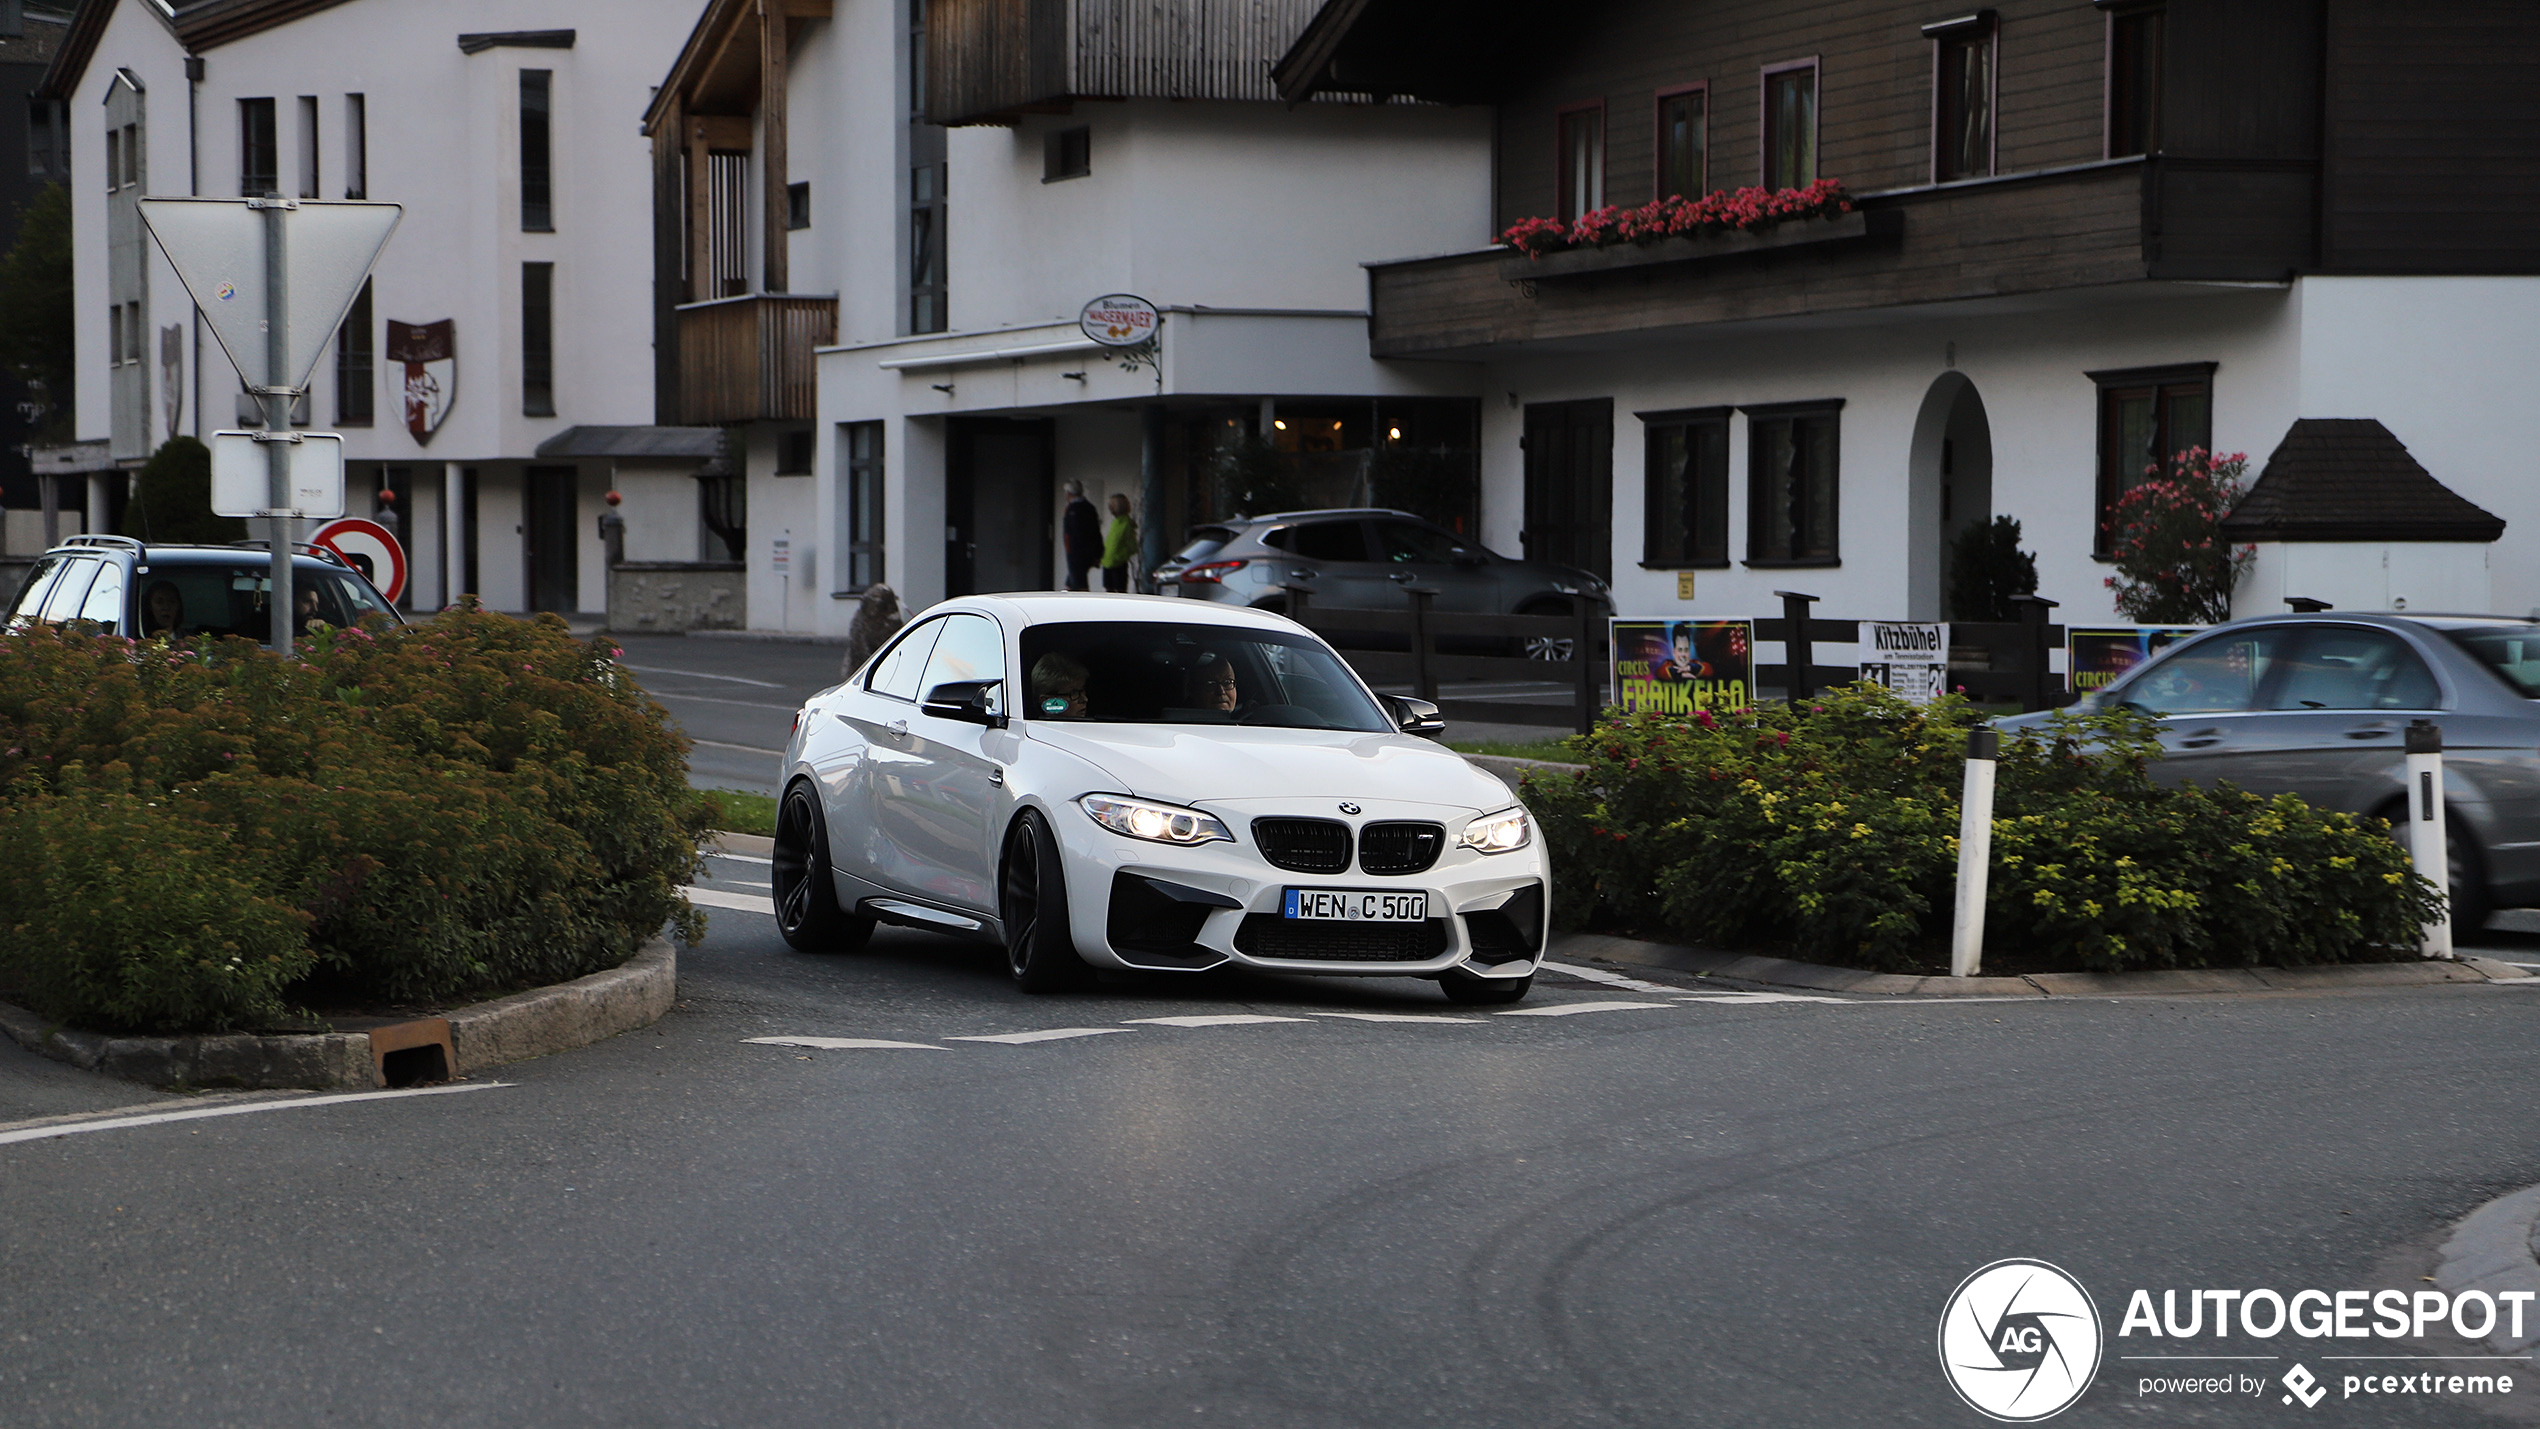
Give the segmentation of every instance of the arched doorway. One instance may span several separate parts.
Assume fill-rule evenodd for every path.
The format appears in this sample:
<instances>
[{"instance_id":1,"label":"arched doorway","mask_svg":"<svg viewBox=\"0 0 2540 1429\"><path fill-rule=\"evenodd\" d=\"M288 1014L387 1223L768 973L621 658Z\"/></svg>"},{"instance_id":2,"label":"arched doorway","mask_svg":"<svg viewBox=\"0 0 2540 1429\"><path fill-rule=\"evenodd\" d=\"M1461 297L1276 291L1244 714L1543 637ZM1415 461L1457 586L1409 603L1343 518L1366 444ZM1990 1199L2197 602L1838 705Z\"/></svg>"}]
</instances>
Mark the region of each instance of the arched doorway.
<instances>
[{"instance_id":1,"label":"arched doorway","mask_svg":"<svg viewBox=\"0 0 2540 1429\"><path fill-rule=\"evenodd\" d=\"M1958 371L1948 371L1936 378L1926 393L1916 421L1909 460L1908 614L1912 620L1948 620L1949 548L1967 527L1989 522L1992 516L1992 458L1989 421L1975 385Z\"/></svg>"}]
</instances>

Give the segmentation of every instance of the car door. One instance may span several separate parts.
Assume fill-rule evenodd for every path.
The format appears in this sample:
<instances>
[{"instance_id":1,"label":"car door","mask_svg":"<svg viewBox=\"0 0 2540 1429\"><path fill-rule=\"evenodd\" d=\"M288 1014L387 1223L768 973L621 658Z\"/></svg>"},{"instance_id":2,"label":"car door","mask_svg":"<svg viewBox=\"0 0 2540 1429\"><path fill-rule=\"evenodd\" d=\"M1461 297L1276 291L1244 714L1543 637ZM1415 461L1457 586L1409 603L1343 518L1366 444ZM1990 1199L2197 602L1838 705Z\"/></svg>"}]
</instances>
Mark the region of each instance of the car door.
<instances>
[{"instance_id":1,"label":"car door","mask_svg":"<svg viewBox=\"0 0 2540 1429\"><path fill-rule=\"evenodd\" d=\"M917 892L916 871L904 864L897 846L881 827L881 813L911 790L920 764L912 748L919 682L945 621L940 617L911 626L874 661L862 683L851 682L837 693L829 716L845 725L850 741L839 771L829 830L833 861L844 871L876 885L902 892Z\"/></svg>"},{"instance_id":2,"label":"car door","mask_svg":"<svg viewBox=\"0 0 2540 1429\"><path fill-rule=\"evenodd\" d=\"M2224 780L2258 792L2272 792L2254 780L2269 778L2265 758L2288 734L2283 720L2267 711L2264 696L2295 635L2283 624L2230 628L2174 649L2110 692L2111 701L2161 716L2162 757L2156 773L2165 783L2193 782L2207 787Z\"/></svg>"},{"instance_id":3,"label":"car door","mask_svg":"<svg viewBox=\"0 0 2540 1429\"><path fill-rule=\"evenodd\" d=\"M1498 584L1485 555L1444 530L1423 523L1396 518L1379 518L1373 523L1378 555L1389 568L1389 578L1402 587L1415 584L1436 591L1433 609L1472 613L1500 613Z\"/></svg>"},{"instance_id":4,"label":"car door","mask_svg":"<svg viewBox=\"0 0 2540 1429\"><path fill-rule=\"evenodd\" d=\"M964 612L946 616L917 685L919 705L910 716L899 783L875 812L906 890L942 905L993 914L995 910L995 836L1004 804L1002 763L988 756L982 742L998 732L973 722L925 713L924 694L949 683L1005 679L1003 635L996 622L983 615ZM1008 709L1001 694L996 709Z\"/></svg>"},{"instance_id":5,"label":"car door","mask_svg":"<svg viewBox=\"0 0 2540 1429\"><path fill-rule=\"evenodd\" d=\"M1330 607L1383 610L1406 609L1408 602L1388 567L1372 558L1363 518L1350 517L1301 522L1263 534L1264 543L1295 559L1282 563L1282 574L1304 586L1311 602Z\"/></svg>"},{"instance_id":6,"label":"car door","mask_svg":"<svg viewBox=\"0 0 2540 1429\"><path fill-rule=\"evenodd\" d=\"M2264 780L2253 779L2249 788L2294 793L2315 804L2357 812L2400 783L2405 727L2416 718L2441 720L2442 690L2427 662L2396 632L2378 627L2306 621L2266 700L2282 731L2273 748L2258 757Z\"/></svg>"}]
</instances>

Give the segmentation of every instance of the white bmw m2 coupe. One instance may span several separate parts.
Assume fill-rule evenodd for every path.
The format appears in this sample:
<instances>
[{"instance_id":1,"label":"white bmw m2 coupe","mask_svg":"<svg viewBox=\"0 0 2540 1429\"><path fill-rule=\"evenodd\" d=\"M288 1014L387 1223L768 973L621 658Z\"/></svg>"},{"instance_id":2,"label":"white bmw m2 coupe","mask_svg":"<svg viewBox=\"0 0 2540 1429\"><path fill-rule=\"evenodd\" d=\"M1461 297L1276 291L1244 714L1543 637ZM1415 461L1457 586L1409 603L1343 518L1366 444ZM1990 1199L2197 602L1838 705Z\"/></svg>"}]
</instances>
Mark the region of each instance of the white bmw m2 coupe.
<instances>
[{"instance_id":1,"label":"white bmw m2 coupe","mask_svg":"<svg viewBox=\"0 0 2540 1429\"><path fill-rule=\"evenodd\" d=\"M1310 974L1433 978L1459 1003L1511 1003L1526 995L1546 936L1550 869L1527 814L1503 782L1423 736L1444 728L1432 705L1373 692L1321 639L1279 615L1205 603L1124 594L970 596L931 607L851 678L805 704L787 748L772 883L781 934L801 951L856 951L881 921L1003 944L1016 983L1035 992L1082 986L1095 968L1194 973L1229 965Z\"/></svg>"}]
</instances>

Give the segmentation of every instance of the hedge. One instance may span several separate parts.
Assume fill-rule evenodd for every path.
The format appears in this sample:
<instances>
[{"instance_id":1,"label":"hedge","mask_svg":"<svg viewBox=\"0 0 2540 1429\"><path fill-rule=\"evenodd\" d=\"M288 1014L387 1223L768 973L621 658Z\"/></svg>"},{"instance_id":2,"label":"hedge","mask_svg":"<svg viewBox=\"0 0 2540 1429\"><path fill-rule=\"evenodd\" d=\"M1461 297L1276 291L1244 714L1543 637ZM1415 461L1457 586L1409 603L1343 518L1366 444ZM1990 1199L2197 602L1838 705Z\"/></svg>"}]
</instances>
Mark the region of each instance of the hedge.
<instances>
[{"instance_id":1,"label":"hedge","mask_svg":"<svg viewBox=\"0 0 2540 1429\"><path fill-rule=\"evenodd\" d=\"M577 643L562 622L457 610L409 627L316 628L289 660L242 640L142 643L37 627L0 637L0 994L65 1023L103 1031L198 1032L286 1024L315 1007L436 1005L570 978L617 965L667 923L692 939L702 927L677 890L696 874L711 807L686 787L686 743L600 641Z\"/></svg>"},{"instance_id":2,"label":"hedge","mask_svg":"<svg viewBox=\"0 0 2540 1429\"><path fill-rule=\"evenodd\" d=\"M1955 695L1918 707L1864 684L1808 701L1721 714L1616 716L1576 742L1588 767L1577 775L1530 773L1523 792L1542 825L1557 869L1556 918L1565 923L1723 948L1778 947L1804 957L1885 971L1945 971L1953 907L1965 735L1982 717ZM1985 956L1990 972L2335 962L2376 958L2413 946L2438 897L2378 821L2314 808L2289 795L2265 799L2231 788L2168 787L2152 779L2157 723L2131 710L2058 717L2047 730L2006 736L1998 768Z\"/></svg>"}]
</instances>

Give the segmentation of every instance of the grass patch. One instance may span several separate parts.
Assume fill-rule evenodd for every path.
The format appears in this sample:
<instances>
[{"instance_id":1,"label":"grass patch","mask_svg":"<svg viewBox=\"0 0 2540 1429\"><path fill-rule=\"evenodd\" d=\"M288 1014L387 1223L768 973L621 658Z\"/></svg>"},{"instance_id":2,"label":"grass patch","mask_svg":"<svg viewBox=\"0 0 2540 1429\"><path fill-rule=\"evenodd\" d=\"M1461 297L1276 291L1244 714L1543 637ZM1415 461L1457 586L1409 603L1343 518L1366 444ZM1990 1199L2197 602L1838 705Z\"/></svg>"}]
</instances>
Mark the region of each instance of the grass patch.
<instances>
[{"instance_id":1,"label":"grass patch","mask_svg":"<svg viewBox=\"0 0 2540 1429\"><path fill-rule=\"evenodd\" d=\"M700 790L703 797L716 806L717 816L715 827L725 831L772 837L775 831L777 800L772 796L737 790Z\"/></svg>"},{"instance_id":2,"label":"grass patch","mask_svg":"<svg viewBox=\"0 0 2540 1429\"><path fill-rule=\"evenodd\" d=\"M1526 742L1447 741L1448 747L1460 753L1572 763L1579 762L1581 757L1572 744L1573 735Z\"/></svg>"}]
</instances>

